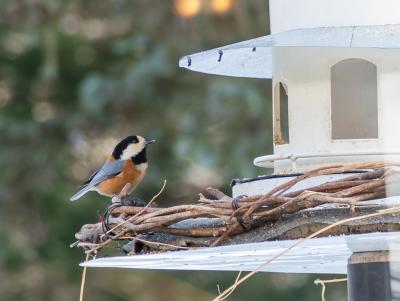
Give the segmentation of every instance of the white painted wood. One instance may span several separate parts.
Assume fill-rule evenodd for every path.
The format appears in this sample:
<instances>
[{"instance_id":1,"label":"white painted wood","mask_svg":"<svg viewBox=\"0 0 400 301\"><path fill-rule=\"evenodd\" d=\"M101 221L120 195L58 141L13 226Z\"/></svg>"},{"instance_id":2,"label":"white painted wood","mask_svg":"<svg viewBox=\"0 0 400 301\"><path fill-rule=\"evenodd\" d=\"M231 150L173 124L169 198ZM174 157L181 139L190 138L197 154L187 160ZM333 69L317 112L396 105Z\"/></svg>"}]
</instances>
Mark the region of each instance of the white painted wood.
<instances>
[{"instance_id":1,"label":"white painted wood","mask_svg":"<svg viewBox=\"0 0 400 301\"><path fill-rule=\"evenodd\" d=\"M183 57L179 60L179 66L193 71L217 75L223 75L237 77L264 78L272 78L272 52L270 47L260 47L253 52L254 45L259 45L265 37L259 39L261 40L256 39L230 45L223 47L201 52ZM223 50L223 54L219 62L220 55L219 51Z\"/></svg>"},{"instance_id":2,"label":"white painted wood","mask_svg":"<svg viewBox=\"0 0 400 301\"><path fill-rule=\"evenodd\" d=\"M365 48L396 49L400 48L400 24L395 25L369 26L326 27L318 28L298 29L279 33L221 47L214 49L193 54L182 57L179 62L179 66L194 71L213 74L240 77L263 78L272 78L273 72L272 72L274 60L273 55L273 49L281 47L301 47L356 48ZM219 61L221 49L224 53Z\"/></svg>"},{"instance_id":3,"label":"white painted wood","mask_svg":"<svg viewBox=\"0 0 400 301\"><path fill-rule=\"evenodd\" d=\"M274 154L262 156L255 158L253 162L256 166L268 168L274 168L274 163L285 160L290 162L291 167L286 169L286 173L297 171L302 171L303 162L305 161L310 163L305 165L309 170L311 162L313 162L320 166L335 163L337 157L343 157L338 161L343 162L347 161L351 162L374 161L384 158L389 161L399 161L400 157L400 150L388 149L376 150L370 149L372 150L358 150L343 152L317 153L313 152L309 153L298 153ZM322 165L321 160L325 160Z\"/></svg>"},{"instance_id":4,"label":"white painted wood","mask_svg":"<svg viewBox=\"0 0 400 301\"><path fill-rule=\"evenodd\" d=\"M400 81L400 51L393 49L384 49L308 48L295 48L282 47L274 49L274 84L281 81L287 85L289 101L289 124L290 144L274 145L274 156L279 157L303 158L295 161L297 165L293 166L293 159L275 161L274 168L276 173L299 171L326 164L350 162L359 162L369 160L382 160L391 155L390 159L398 159L398 150L400 150L400 139L394 139L397 135L397 130L400 126L400 120L396 117L400 112L400 105L398 101L398 95L400 95L400 85L394 83ZM331 126L331 86L330 67L339 62L353 57L362 59L377 65L378 139L332 139ZM354 152L354 156L342 156L339 154L350 154ZM257 158L257 163L263 163ZM353 114L359 114L356 110Z\"/></svg>"},{"instance_id":5,"label":"white painted wood","mask_svg":"<svg viewBox=\"0 0 400 301\"><path fill-rule=\"evenodd\" d=\"M379 25L400 23L400 1L396 0L269 0L270 23L271 33L276 33L295 29L306 28L337 26L372 25Z\"/></svg>"},{"instance_id":6,"label":"white painted wood","mask_svg":"<svg viewBox=\"0 0 400 301\"><path fill-rule=\"evenodd\" d=\"M399 161L400 140L397 131L400 127L400 102L397 97L400 93L400 15L400 0L270 0L270 8L272 35L258 38L187 56L179 61L180 66L196 71L231 76L261 78L273 78L273 86L282 81L288 89L289 144L274 144L274 154L257 157L254 162L257 166L274 168L274 172L280 174L300 172L313 168L331 164L380 160ZM331 100L331 67L337 63L350 58L364 59L376 66L377 86L378 137L367 139L332 139ZM356 115L360 112L350 112L349 116ZM250 187L246 194L254 194Z\"/></svg>"},{"instance_id":7,"label":"white painted wood","mask_svg":"<svg viewBox=\"0 0 400 301\"><path fill-rule=\"evenodd\" d=\"M202 248L190 250L145 255L101 258L82 263L81 266L94 267L171 270L198 270L221 271L253 271L275 256L294 244L296 240L274 241L209 248ZM353 250L358 252L391 250L400 251L400 232L391 232L389 233L373 233L310 239L302 243L269 264L262 267L260 271L269 272L294 273L312 273L347 274L347 261Z\"/></svg>"}]
</instances>

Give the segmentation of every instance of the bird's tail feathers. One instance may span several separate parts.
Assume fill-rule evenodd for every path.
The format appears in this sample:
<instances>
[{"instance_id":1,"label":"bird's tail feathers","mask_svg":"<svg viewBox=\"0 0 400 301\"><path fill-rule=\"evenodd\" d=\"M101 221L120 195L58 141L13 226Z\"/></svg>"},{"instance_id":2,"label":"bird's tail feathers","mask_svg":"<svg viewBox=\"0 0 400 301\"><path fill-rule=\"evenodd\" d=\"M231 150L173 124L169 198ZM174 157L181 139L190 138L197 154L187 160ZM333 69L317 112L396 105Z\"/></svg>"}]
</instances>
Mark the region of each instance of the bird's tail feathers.
<instances>
[{"instance_id":1,"label":"bird's tail feathers","mask_svg":"<svg viewBox=\"0 0 400 301\"><path fill-rule=\"evenodd\" d=\"M82 197L84 195L91 190L92 187L87 185L87 186L84 187L70 198L70 201L75 201Z\"/></svg>"}]
</instances>

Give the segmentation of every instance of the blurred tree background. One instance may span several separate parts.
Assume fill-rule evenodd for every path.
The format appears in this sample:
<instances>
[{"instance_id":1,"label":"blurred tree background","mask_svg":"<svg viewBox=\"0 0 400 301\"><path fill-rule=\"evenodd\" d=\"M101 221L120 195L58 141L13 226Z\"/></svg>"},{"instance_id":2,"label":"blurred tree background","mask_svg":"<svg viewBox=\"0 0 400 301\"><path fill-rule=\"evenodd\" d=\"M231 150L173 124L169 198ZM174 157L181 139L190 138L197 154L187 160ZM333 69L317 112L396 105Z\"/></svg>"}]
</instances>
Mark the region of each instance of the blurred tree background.
<instances>
[{"instance_id":1,"label":"blurred tree background","mask_svg":"<svg viewBox=\"0 0 400 301\"><path fill-rule=\"evenodd\" d=\"M253 158L272 151L270 81L219 77L190 72L177 67L178 60L182 55L268 34L268 4L266 0L152 0L113 0L95 1L73 0L16 0L0 2L0 283L0 300L78 300L81 272L78 263L84 259L82 250L68 248L81 224L95 221L110 200L92 193L76 204L68 201L78 185L94 169L99 166L118 140L129 134L138 134L158 140L149 151L150 168L146 178L136 193L145 200L156 193L167 178L167 187L160 199L166 205L195 201L197 193L211 184L229 193L229 181L235 177L250 177L267 172L252 165ZM236 273L147 271L96 269L88 271L85 300L208 300L217 293L217 283L223 288L234 280ZM259 274L238 290L230 300L319 300L320 290L312 286L313 277L303 275ZM344 300L345 288L338 285L327 294L331 300Z\"/></svg>"}]
</instances>

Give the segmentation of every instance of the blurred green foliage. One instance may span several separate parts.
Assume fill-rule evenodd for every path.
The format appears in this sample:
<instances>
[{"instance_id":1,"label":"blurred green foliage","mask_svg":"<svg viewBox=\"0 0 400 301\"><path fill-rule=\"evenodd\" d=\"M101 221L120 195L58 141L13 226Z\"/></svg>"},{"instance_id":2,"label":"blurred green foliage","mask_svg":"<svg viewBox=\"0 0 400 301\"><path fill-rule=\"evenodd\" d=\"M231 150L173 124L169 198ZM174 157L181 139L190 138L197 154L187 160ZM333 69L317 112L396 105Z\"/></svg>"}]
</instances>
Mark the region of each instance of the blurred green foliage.
<instances>
[{"instance_id":1,"label":"blurred green foliage","mask_svg":"<svg viewBox=\"0 0 400 301\"><path fill-rule=\"evenodd\" d=\"M196 0L204 8L191 17L183 17L178 6L181 1L109 0L104 1L17 0L0 2L0 277L0 300L76 300L79 292L81 270L77 264L83 259L82 250L68 248L81 224L96 221L98 210L104 210L108 200L92 193L76 204L68 201L79 183L102 162L117 140L129 134L140 134L158 141L149 151L150 170L136 194L145 199L157 192L165 178L169 182L162 198L163 205L195 201L197 193L210 184L229 192L229 182L234 177L250 177L266 172L251 165L253 157L271 152L271 90L269 81L220 77L193 73L177 67L178 58L186 54L266 34L268 30L267 5L265 0L231 1L232 6L224 13L213 11L213 0ZM217 284L224 288L234 280L236 273L135 271L117 270L89 270L86 293L86 300L208 300L217 293ZM230 300L317 300L320 290L312 286L312 277L261 273L245 284ZM339 290L331 290L332 300L343 298L343 287Z\"/></svg>"}]
</instances>

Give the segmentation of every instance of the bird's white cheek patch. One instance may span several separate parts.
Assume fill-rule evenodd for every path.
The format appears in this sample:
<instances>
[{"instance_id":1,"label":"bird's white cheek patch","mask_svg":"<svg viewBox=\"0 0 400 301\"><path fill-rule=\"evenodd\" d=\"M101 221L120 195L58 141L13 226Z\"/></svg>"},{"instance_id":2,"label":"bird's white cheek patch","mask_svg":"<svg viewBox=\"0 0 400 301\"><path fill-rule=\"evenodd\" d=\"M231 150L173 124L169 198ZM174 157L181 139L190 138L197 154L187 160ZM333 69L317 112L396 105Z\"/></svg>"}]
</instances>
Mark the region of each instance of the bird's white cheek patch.
<instances>
[{"instance_id":1,"label":"bird's white cheek patch","mask_svg":"<svg viewBox=\"0 0 400 301\"><path fill-rule=\"evenodd\" d=\"M140 143L141 144L137 143L138 144L132 144L127 147L123 152L122 156L121 157L122 160L126 160L130 159L130 158L135 156L144 149L144 145Z\"/></svg>"}]
</instances>

